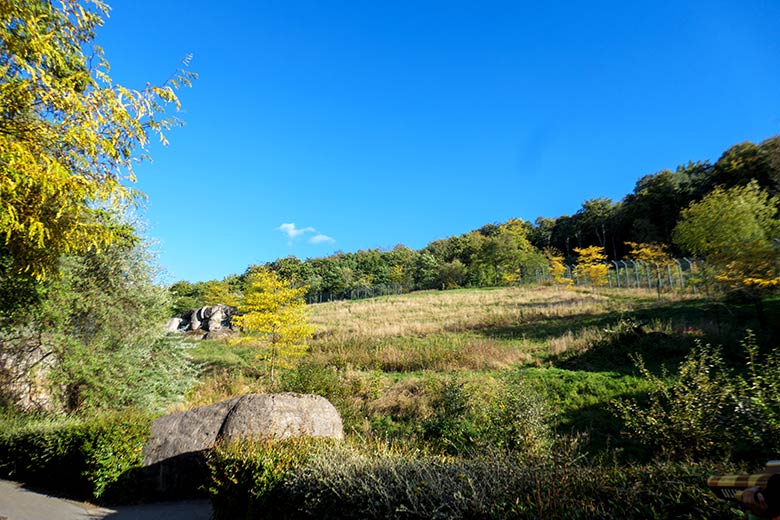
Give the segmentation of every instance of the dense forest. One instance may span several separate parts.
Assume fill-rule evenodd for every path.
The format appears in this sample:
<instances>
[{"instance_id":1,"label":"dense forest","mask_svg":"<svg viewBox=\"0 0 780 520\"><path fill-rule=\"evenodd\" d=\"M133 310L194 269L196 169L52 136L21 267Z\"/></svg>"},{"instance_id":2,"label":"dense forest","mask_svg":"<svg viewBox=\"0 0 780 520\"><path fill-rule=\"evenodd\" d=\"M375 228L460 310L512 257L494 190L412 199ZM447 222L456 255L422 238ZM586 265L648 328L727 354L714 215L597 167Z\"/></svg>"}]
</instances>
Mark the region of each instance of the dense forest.
<instances>
[{"instance_id":1,"label":"dense forest","mask_svg":"<svg viewBox=\"0 0 780 520\"><path fill-rule=\"evenodd\" d=\"M780 137L774 136L758 144L747 142L729 147L716 162L697 161L641 177L632 192L616 203L604 197L586 200L575 214L555 217L539 217L532 223L518 219L489 224L467 233L433 241L418 251L399 244L390 250L370 249L353 252L340 252L328 257L302 260L293 256L278 259L265 265L295 284L308 287L310 296L324 293L333 298L347 297L353 292L379 286L388 286L403 291L478 286L510 285L523 278L524 271L549 268L549 254L560 255L569 265L577 262L576 250L592 246L600 247L611 261L631 256L631 243L661 245L673 256L690 255L704 257L708 253L673 233L685 209L700 202L717 188L734 199L735 190L752 186L766 208L777 207L772 198L780 195ZM239 298L245 276L261 266L250 266L244 274L200 283L176 282L171 287L175 300L174 311L178 312L204 304L231 303ZM747 230L753 215L741 215L736 211L723 216ZM776 225L770 222L763 228L765 242L778 237L771 229ZM722 214L728 212L722 204L713 209ZM708 230L708 234L716 234L718 230Z\"/></svg>"}]
</instances>

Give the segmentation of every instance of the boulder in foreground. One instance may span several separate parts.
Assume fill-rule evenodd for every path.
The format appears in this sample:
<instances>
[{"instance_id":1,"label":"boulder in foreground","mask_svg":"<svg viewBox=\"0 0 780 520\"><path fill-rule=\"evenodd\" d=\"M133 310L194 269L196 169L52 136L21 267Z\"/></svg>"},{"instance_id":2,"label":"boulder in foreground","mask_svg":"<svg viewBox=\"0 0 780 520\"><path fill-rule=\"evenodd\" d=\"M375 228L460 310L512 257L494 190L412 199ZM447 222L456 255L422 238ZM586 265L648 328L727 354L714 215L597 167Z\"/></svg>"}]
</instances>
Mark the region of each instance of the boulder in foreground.
<instances>
[{"instance_id":1,"label":"boulder in foreground","mask_svg":"<svg viewBox=\"0 0 780 520\"><path fill-rule=\"evenodd\" d=\"M341 439L343 435L342 421L338 412L329 401L320 396L288 393L274 394L249 394L211 405L166 415L153 422L150 438L143 450L143 465L155 474L158 491L164 495L182 495L197 487L206 476L205 451L211 449L218 441L265 437L284 438L303 435Z\"/></svg>"}]
</instances>

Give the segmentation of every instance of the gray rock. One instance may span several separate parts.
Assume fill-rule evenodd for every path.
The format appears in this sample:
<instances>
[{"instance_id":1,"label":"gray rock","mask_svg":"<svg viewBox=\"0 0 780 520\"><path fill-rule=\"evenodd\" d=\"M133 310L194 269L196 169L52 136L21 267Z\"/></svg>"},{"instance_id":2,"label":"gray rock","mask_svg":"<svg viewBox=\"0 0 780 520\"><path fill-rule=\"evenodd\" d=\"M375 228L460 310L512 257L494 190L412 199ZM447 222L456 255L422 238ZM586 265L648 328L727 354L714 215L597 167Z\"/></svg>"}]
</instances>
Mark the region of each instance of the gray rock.
<instances>
[{"instance_id":1,"label":"gray rock","mask_svg":"<svg viewBox=\"0 0 780 520\"><path fill-rule=\"evenodd\" d=\"M192 410L170 414L159 418L152 423L150 438L143 450L143 465L148 466L184 454L203 451L214 446L227 414L242 397L239 397L212 405L196 408Z\"/></svg>"},{"instance_id":2,"label":"gray rock","mask_svg":"<svg viewBox=\"0 0 780 520\"><path fill-rule=\"evenodd\" d=\"M220 433L221 437L226 440L234 440L249 436L258 435L280 438L305 435L318 437L343 438L342 421L337 411L329 401L319 396L288 393L281 394L252 394L242 397L228 413Z\"/></svg>"},{"instance_id":3,"label":"gray rock","mask_svg":"<svg viewBox=\"0 0 780 520\"><path fill-rule=\"evenodd\" d=\"M210 305L188 311L182 316L183 322L178 328L186 331L197 331L201 330L207 332L217 331L225 328L230 329L232 316L236 314L237 308L232 306L221 304Z\"/></svg>"},{"instance_id":4,"label":"gray rock","mask_svg":"<svg viewBox=\"0 0 780 520\"><path fill-rule=\"evenodd\" d=\"M165 332L177 332L182 324L184 320L181 318L172 318L165 324Z\"/></svg>"},{"instance_id":5,"label":"gray rock","mask_svg":"<svg viewBox=\"0 0 780 520\"><path fill-rule=\"evenodd\" d=\"M344 437L342 422L338 412L329 401L319 396L288 393L276 394L249 394L212 405L164 416L154 421L152 425L150 438L143 450L143 465L153 471L158 492L165 496L180 496L202 484L207 476L205 460L205 452L222 440L271 437L282 439L292 436L305 435L340 439Z\"/></svg>"}]
</instances>

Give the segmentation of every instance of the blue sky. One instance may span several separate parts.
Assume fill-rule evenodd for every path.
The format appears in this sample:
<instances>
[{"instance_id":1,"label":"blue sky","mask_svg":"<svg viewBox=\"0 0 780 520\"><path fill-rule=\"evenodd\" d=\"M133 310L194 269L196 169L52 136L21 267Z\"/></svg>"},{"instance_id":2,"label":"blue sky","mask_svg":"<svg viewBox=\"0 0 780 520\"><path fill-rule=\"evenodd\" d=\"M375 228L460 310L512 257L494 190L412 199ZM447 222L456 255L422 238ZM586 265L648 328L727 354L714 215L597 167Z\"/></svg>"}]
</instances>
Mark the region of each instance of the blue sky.
<instances>
[{"instance_id":1,"label":"blue sky","mask_svg":"<svg viewBox=\"0 0 780 520\"><path fill-rule=\"evenodd\" d=\"M186 53L194 54L190 68L201 76L191 89L180 91L186 125L169 133L169 147L152 146L154 161L138 167L138 187L150 197L144 214L170 281L217 279L290 254L303 258L402 244L417 249L434 240L516 217L529 220L575 213L586 199L605 196L619 201L641 176L693 160L715 160L729 145L748 140L756 142L780 133L780 2L769 0L527 2L518 1L296 0L241 1L113 0L111 17L98 34L116 81L132 88L164 81Z\"/></svg>"}]
</instances>

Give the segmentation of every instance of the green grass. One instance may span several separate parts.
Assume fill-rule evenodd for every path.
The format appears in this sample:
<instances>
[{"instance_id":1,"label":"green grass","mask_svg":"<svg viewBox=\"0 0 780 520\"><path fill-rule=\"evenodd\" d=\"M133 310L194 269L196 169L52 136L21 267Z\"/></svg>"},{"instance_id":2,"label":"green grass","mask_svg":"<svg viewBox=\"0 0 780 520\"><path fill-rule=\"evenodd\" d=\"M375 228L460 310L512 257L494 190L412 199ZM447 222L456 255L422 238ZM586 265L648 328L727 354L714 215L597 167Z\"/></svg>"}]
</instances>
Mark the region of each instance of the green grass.
<instances>
[{"instance_id":1,"label":"green grass","mask_svg":"<svg viewBox=\"0 0 780 520\"><path fill-rule=\"evenodd\" d=\"M633 451L634 446L622 437L622 425L609 403L616 399L643 398L648 387L639 374L635 361L639 355L654 374L674 373L680 362L698 343L723 345L725 354L739 364L743 354L739 343L748 328L756 329L759 342L769 349L780 333L780 297L764 302L769 325L760 330L752 304L713 302L689 296L666 295L661 299L649 291L534 288L494 288L423 292L358 301L317 304L310 308L319 331L300 367L281 371L278 381L270 382L262 365L249 348L218 342L201 342L194 350L195 360L203 365L204 386L195 402L200 404L228 397L231 391L292 391L319 393L332 400L344 417L348 433L355 435L384 436L414 443L420 441L420 423L430 418L445 381L464 385L473 412L491 407L506 381L519 378L533 382L549 395L557 427L564 433L588 433L588 449L593 452L622 448Z\"/></svg>"}]
</instances>

